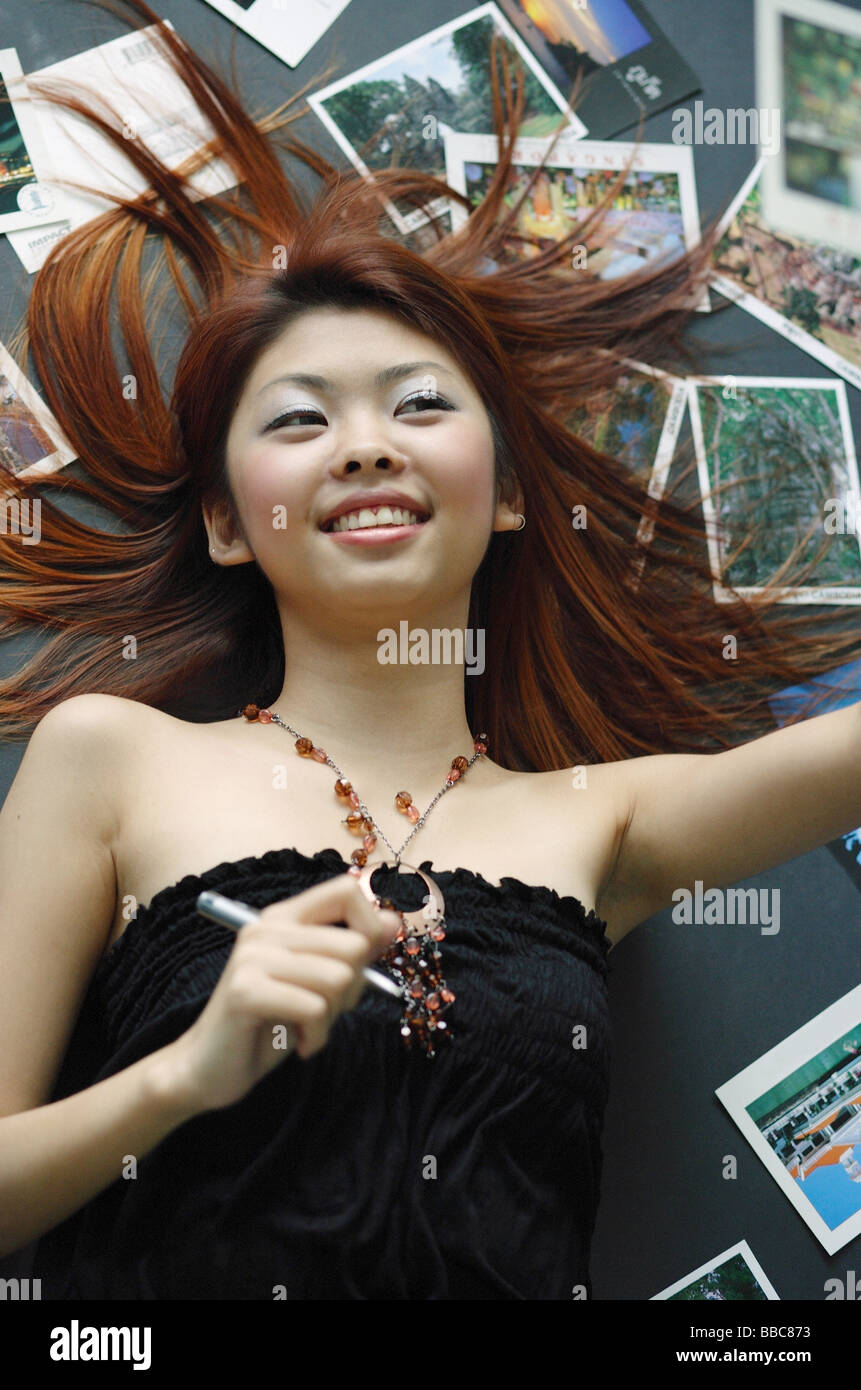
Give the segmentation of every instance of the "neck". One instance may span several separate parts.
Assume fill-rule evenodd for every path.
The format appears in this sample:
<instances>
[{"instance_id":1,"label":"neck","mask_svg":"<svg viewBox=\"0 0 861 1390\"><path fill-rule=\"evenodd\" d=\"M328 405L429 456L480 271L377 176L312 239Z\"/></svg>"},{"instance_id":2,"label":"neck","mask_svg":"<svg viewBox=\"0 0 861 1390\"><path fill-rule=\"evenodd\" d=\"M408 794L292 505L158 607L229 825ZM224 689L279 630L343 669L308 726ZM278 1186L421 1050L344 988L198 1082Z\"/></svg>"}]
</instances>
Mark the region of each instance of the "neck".
<instances>
[{"instance_id":1,"label":"neck","mask_svg":"<svg viewBox=\"0 0 861 1390\"><path fill-rule=\"evenodd\" d=\"M416 663L409 662L410 645L415 652L415 639L402 641L398 622L390 624L398 638L393 654L401 659L393 663L380 661L379 619L371 627L354 622L334 633L293 613L282 616L286 659L284 685L270 708L301 734L326 751L347 777L358 784L398 782L398 789L408 788L418 802L424 793L438 790L455 755L473 756L473 737L481 731L471 729L466 717L464 682L478 677L466 675L463 663L445 662L446 644L441 642L442 659L434 662L430 628L422 628L428 635L428 661ZM463 622L438 620L436 628L463 629ZM419 631L420 623L412 618L404 630L404 638ZM468 774L475 779L481 759Z\"/></svg>"}]
</instances>

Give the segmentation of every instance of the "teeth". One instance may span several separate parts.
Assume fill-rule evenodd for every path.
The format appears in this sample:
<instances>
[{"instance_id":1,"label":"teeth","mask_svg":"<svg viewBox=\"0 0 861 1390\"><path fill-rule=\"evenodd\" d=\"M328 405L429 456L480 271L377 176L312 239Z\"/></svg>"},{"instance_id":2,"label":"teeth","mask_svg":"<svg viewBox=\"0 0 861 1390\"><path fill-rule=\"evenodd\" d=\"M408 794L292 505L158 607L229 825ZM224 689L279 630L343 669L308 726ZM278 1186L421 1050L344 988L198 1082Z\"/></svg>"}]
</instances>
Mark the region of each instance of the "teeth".
<instances>
[{"instance_id":1,"label":"teeth","mask_svg":"<svg viewBox=\"0 0 861 1390\"><path fill-rule=\"evenodd\" d=\"M417 524L418 515L405 509L384 505L376 508L363 508L355 512L344 514L336 518L329 529L339 532L379 526Z\"/></svg>"}]
</instances>

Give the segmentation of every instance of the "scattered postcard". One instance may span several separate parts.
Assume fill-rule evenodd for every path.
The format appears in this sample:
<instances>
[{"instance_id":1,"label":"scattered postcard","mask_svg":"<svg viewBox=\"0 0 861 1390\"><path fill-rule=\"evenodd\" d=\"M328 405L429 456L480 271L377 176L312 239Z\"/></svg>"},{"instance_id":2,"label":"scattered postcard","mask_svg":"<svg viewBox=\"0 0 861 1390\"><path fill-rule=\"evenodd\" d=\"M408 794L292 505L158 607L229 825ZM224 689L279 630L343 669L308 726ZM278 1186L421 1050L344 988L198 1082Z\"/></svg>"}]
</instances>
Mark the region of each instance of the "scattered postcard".
<instances>
[{"instance_id":1,"label":"scattered postcard","mask_svg":"<svg viewBox=\"0 0 861 1390\"><path fill-rule=\"evenodd\" d=\"M787 688L772 697L769 702L778 724L783 724L798 710L802 709L815 696L827 695L812 713L817 714L861 701L861 658L821 675L805 684ZM827 847L861 890L861 826L828 843Z\"/></svg>"},{"instance_id":2,"label":"scattered postcard","mask_svg":"<svg viewBox=\"0 0 861 1390\"><path fill-rule=\"evenodd\" d=\"M347 6L351 0L205 0L216 10L238 26L290 67L296 66Z\"/></svg>"},{"instance_id":3,"label":"scattered postcard","mask_svg":"<svg viewBox=\"0 0 861 1390\"><path fill-rule=\"evenodd\" d=\"M4 471L19 477L28 477L57 471L76 457L64 438L54 417L4 347L0 343L0 483Z\"/></svg>"},{"instance_id":4,"label":"scattered postcard","mask_svg":"<svg viewBox=\"0 0 861 1390\"><path fill-rule=\"evenodd\" d=\"M716 602L732 601L731 587L742 597L756 596L765 584L776 577L798 540L807 542L800 559L805 563L813 558L825 538L826 547L813 572L816 583L776 590L782 603L825 604L861 604L861 526L854 521L861 513L861 493L845 384L839 380L726 376L688 378L690 414ZM755 536L744 521L754 508L763 524Z\"/></svg>"},{"instance_id":5,"label":"scattered postcard","mask_svg":"<svg viewBox=\"0 0 861 1390\"><path fill-rule=\"evenodd\" d=\"M526 236L559 241L575 233L577 226L601 200L633 154L632 168L615 200L605 212L601 229L587 231L588 255L584 247L579 262L571 262L606 280L673 259L699 242L700 231L692 147L680 145L642 144L637 151L632 143L571 139L561 134L545 166L521 204L514 230ZM478 206L485 195L498 163L497 136L450 132L445 135L446 181ZM515 142L510 184L504 198L510 208L518 199L552 141L524 136ZM452 227L458 230L468 219L468 210L451 201ZM527 242L520 247L524 258L537 253ZM709 312L708 292L698 308Z\"/></svg>"},{"instance_id":6,"label":"scattered postcard","mask_svg":"<svg viewBox=\"0 0 861 1390\"><path fill-rule=\"evenodd\" d=\"M861 988L860 984L716 1090L716 1094L767 1169L829 1255L835 1253L861 1232Z\"/></svg>"},{"instance_id":7,"label":"scattered postcard","mask_svg":"<svg viewBox=\"0 0 861 1390\"><path fill-rule=\"evenodd\" d=\"M82 85L84 102L90 91L112 104L127 139L138 139L174 170L214 138L214 132L152 38L156 25L123 36L27 75L28 87L42 79ZM10 232L7 238L27 270L32 273L40 267L54 243L64 237L70 229L83 224L114 206L108 199L62 185L66 179L128 198L145 191L146 182L119 148L93 126L71 111L34 96L33 105L39 118L48 155L45 178L63 193L64 218L47 226ZM204 198L235 186L235 175L224 159L211 159L189 177L194 197Z\"/></svg>"},{"instance_id":8,"label":"scattered postcard","mask_svg":"<svg viewBox=\"0 0 861 1390\"><path fill-rule=\"evenodd\" d=\"M723 238L716 248L714 288L861 390L861 242L857 243L855 255L814 239L808 242L773 230L763 218L758 184L764 160L759 161L729 209L723 223Z\"/></svg>"},{"instance_id":9,"label":"scattered postcard","mask_svg":"<svg viewBox=\"0 0 861 1390\"><path fill-rule=\"evenodd\" d=\"M687 398L687 386L685 381L646 364L631 360L629 369L613 388L595 394L566 421L566 426L597 450L617 457L639 480L648 485L650 495L660 498L663 494L670 465L674 456Z\"/></svg>"},{"instance_id":10,"label":"scattered postcard","mask_svg":"<svg viewBox=\"0 0 861 1390\"><path fill-rule=\"evenodd\" d=\"M629 368L612 389L595 394L566 420L566 426L597 450L617 457L646 488L648 495L659 500L663 497L669 472L674 458L688 394L687 382L653 366L631 359L624 359ZM636 535L636 541L648 544L654 532L654 522L644 514L640 520ZM641 552L633 561L632 584L638 585L646 559Z\"/></svg>"},{"instance_id":11,"label":"scattered postcard","mask_svg":"<svg viewBox=\"0 0 861 1390\"><path fill-rule=\"evenodd\" d=\"M779 1300L779 1296L754 1256L747 1242L743 1240L653 1296L651 1300L699 1301Z\"/></svg>"},{"instance_id":12,"label":"scattered postcard","mask_svg":"<svg viewBox=\"0 0 861 1390\"><path fill-rule=\"evenodd\" d=\"M825 241L855 255L861 245L861 11L826 0L756 0L757 105L759 109L780 110L783 118L783 136L778 153L766 160L762 176L763 211L769 225L803 238Z\"/></svg>"},{"instance_id":13,"label":"scattered postcard","mask_svg":"<svg viewBox=\"0 0 861 1390\"><path fill-rule=\"evenodd\" d=\"M701 82L639 0L544 0L500 0L502 9L560 91L569 96L580 71L584 78L576 110L594 138L605 139L637 125L642 115L645 119L701 90Z\"/></svg>"},{"instance_id":14,"label":"scattered postcard","mask_svg":"<svg viewBox=\"0 0 861 1390\"><path fill-rule=\"evenodd\" d=\"M50 188L41 181L48 162L41 125L28 96L18 56L14 48L0 49L0 233L55 220L62 213L62 198L58 191Z\"/></svg>"},{"instance_id":15,"label":"scattered postcard","mask_svg":"<svg viewBox=\"0 0 861 1390\"><path fill-rule=\"evenodd\" d=\"M450 130L478 133L494 132L490 59L491 38L496 31L520 54L526 70L525 102L520 134L552 136L568 106L568 95L559 92L494 3L483 4L309 96L309 104L355 167L372 182L374 169L417 168L444 180L445 170L444 135ZM420 208L402 209L386 198L384 206L395 225L403 235L449 209L449 200L443 196L427 206L429 216ZM566 123L574 138L588 133L585 124L571 112Z\"/></svg>"}]
</instances>

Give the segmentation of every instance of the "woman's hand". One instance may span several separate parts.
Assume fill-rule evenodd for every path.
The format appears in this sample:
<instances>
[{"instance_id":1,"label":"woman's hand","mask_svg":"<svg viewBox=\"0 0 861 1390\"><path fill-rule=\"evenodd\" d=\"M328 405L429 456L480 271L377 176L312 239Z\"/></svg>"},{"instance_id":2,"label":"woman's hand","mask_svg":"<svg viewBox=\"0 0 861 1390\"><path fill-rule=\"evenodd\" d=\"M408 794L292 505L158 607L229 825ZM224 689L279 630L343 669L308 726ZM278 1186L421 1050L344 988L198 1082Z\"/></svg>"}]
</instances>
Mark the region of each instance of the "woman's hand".
<instances>
[{"instance_id":1,"label":"woman's hand","mask_svg":"<svg viewBox=\"0 0 861 1390\"><path fill-rule=\"evenodd\" d=\"M276 1026L290 1024L295 1031L298 1055L306 1059L324 1047L337 1015L356 1006L367 983L362 970L383 952L396 935L400 924L398 913L376 909L362 893L354 876L346 873L260 910L260 919L242 927L214 992L196 1022L172 1044L178 1088L202 1111L226 1107L241 1099L288 1054L289 1048L277 1047ZM346 929L331 923L345 921Z\"/></svg>"}]
</instances>

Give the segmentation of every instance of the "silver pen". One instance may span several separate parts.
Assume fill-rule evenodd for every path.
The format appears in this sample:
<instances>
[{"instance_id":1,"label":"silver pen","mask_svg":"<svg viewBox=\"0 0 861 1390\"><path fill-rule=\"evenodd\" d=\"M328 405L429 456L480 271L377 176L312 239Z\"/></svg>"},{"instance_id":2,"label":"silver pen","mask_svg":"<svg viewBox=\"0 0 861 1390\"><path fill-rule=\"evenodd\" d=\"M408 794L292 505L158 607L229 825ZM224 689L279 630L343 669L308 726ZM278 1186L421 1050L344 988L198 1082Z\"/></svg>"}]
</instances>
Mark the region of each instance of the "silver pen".
<instances>
[{"instance_id":1,"label":"silver pen","mask_svg":"<svg viewBox=\"0 0 861 1390\"><path fill-rule=\"evenodd\" d=\"M214 891L201 892L196 900L196 907L198 912L223 926L236 930L260 917L260 912L246 904L226 897ZM391 995L400 1000L404 999L402 989L392 980L381 972L370 967L364 967L363 974L368 983L378 989Z\"/></svg>"}]
</instances>

